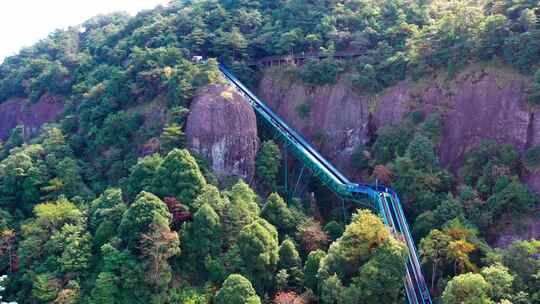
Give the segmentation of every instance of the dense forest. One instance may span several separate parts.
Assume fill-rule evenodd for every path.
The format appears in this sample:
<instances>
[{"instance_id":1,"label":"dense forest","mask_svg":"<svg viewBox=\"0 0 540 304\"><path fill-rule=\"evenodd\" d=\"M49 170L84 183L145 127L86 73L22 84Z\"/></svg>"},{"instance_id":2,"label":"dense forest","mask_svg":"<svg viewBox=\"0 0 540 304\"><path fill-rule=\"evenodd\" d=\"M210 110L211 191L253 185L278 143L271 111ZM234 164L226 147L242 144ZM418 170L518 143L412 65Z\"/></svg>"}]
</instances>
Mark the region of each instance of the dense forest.
<instances>
[{"instance_id":1,"label":"dense forest","mask_svg":"<svg viewBox=\"0 0 540 304\"><path fill-rule=\"evenodd\" d=\"M256 159L256 180L252 186L241 180L219 183L205 158L186 149L184 127L191 102L198 89L222 80L216 62L225 62L246 84L256 84L260 70L250 64L267 56L352 51L363 54L350 60L311 60L291 70L299 80L314 86L333 83L346 72L353 85L367 94L374 94L406 78L414 79L442 71L450 78L469 63L487 61L512 67L529 77L536 86L529 94L529 107L540 106L540 8L537 0L180 0L131 16L121 13L99 16L68 29L55 31L41 41L4 60L0 68L0 103L20 97L34 104L45 96L61 96L66 108L56 121L45 125L37 136L30 136L20 124L0 146L0 302L35 303L216 303L220 304L261 303L404 303L403 277L407 249L401 237L392 234L378 215L369 210L350 208L343 214L338 200L315 179L308 185L316 197L289 197L284 191L282 173L284 151L266 132L260 132L262 144ZM523 214L538 216L539 198L519 179L523 171L540 171L540 146L531 147L521 154L514 146L485 141L467 153L457 175L440 166L436 148L443 129L440 116L411 112L401 124L378 128L373 141L357 148L353 164L365 173L366 182L381 181L392 186L401 196L413 230L428 285L437 304L472 303L529 304L540 303L540 240L518 240L503 248L492 248L489 241L500 233L502 218L519 226ZM146 118L140 111L149 103L160 103L166 115L165 123ZM156 152L142 157L139 146L155 137L160 144ZM191 61L193 55L211 59L203 63Z\"/></svg>"}]
</instances>

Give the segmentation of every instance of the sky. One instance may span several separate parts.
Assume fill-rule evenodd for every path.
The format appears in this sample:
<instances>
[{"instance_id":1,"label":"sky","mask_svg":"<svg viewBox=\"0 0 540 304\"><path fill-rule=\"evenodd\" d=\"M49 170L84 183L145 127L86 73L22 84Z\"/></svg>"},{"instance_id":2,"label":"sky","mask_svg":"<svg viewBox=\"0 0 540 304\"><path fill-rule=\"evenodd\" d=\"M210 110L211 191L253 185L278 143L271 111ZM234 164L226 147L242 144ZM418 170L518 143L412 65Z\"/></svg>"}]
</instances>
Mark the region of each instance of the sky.
<instances>
[{"instance_id":1,"label":"sky","mask_svg":"<svg viewBox=\"0 0 540 304\"><path fill-rule=\"evenodd\" d=\"M41 39L47 37L48 34L56 29L61 29L80 24L92 17L99 14L105 14L117 11L126 11L132 15L143 9L150 9L160 4L167 4L170 0L0 0L0 64L6 56L14 55L23 47L30 46Z\"/></svg>"}]
</instances>

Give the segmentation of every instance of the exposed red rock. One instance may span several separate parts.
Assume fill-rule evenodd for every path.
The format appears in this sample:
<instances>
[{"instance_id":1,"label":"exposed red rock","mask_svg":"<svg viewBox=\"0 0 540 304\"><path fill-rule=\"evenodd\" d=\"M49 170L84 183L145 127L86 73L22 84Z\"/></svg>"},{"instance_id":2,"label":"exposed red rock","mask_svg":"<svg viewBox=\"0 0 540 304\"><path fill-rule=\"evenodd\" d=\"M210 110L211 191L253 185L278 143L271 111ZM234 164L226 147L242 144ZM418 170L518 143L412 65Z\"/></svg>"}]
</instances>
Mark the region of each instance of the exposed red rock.
<instances>
[{"instance_id":1,"label":"exposed red rock","mask_svg":"<svg viewBox=\"0 0 540 304\"><path fill-rule=\"evenodd\" d=\"M405 81L387 90L381 98L374 115L376 125L380 126L389 123L397 123L408 113L413 110L420 110L426 114L435 111L441 112L444 123L444 129L441 143L438 148L442 164L455 172L461 165L465 153L484 139L490 139L500 143L509 143L521 150L527 147L534 134L529 134L529 128L531 113L527 101L527 92L528 84L525 78L516 73L512 75L506 75L504 80L498 73L509 73L505 70L498 70L494 68L482 68L474 67L459 73L454 80L444 83L437 79L424 81L420 88L412 82Z\"/></svg>"},{"instance_id":2,"label":"exposed red rock","mask_svg":"<svg viewBox=\"0 0 540 304\"><path fill-rule=\"evenodd\" d=\"M438 150L442 165L457 173L457 169L461 166L465 153L485 139L490 139L502 144L507 143L512 144L520 151L532 146L540 144L540 111L531 107L527 101L527 93L531 85L530 80L516 72L503 67L493 67L474 65L458 73L453 80L449 80L443 75L417 81L405 80L389 88L375 97L367 97L350 89L344 77L335 84L315 88L289 79L286 73L267 71L263 76L258 89L259 94L269 105L273 109L310 141L341 170L353 178L355 173L349 163L356 144L369 141L370 126L380 127L389 124L397 124L410 112L419 110L426 114L436 111L441 114L444 127L442 138ZM539 237L540 220L525 216L526 228L518 233L511 228L493 243L500 245L507 244L509 239ZM540 194L540 172L524 172L521 177L533 190ZM309 103L309 114L303 118L297 108L304 103Z\"/></svg>"},{"instance_id":3,"label":"exposed red rock","mask_svg":"<svg viewBox=\"0 0 540 304\"><path fill-rule=\"evenodd\" d=\"M343 80L336 84L317 87L306 86L280 73L267 73L262 79L258 88L259 96L289 124L319 149L322 154L336 163L338 168L350 175L355 174L350 169L350 158L356 146L365 141L368 128L368 104L366 99L351 89Z\"/></svg>"},{"instance_id":4,"label":"exposed red rock","mask_svg":"<svg viewBox=\"0 0 540 304\"><path fill-rule=\"evenodd\" d=\"M501 143L511 143L521 150L540 143L540 114L536 115L527 102L527 92L530 86L529 79L510 69L481 66L472 66L457 74L453 80L449 80L443 75L417 81L405 80L389 88L375 97L368 97L352 90L344 77L335 84L315 88L287 78L287 74L274 71L265 73L258 88L260 96L289 123L314 144L343 171L352 177L355 173L350 168L350 157L356 145L369 140L369 112L373 113L372 125L378 128L388 124L397 124L409 113L414 110L419 110L427 114L436 111L441 113L444 125L443 137L438 148L441 162L446 167L456 172L463 160L464 153L476 145L483 139L491 139ZM524 180L536 191L540 193L540 174L529 173L523 176ZM297 108L303 103L308 103L310 109L307 117L302 118Z\"/></svg>"},{"instance_id":5,"label":"exposed red rock","mask_svg":"<svg viewBox=\"0 0 540 304\"><path fill-rule=\"evenodd\" d=\"M259 144L258 142L256 118L253 109L235 89L223 84L214 84L202 89L197 95L192 103L186 126L186 134L187 144L190 150L207 157L211 162L212 168L218 178L232 175L244 178L247 182L251 182L255 171L255 159Z\"/></svg>"},{"instance_id":6,"label":"exposed red rock","mask_svg":"<svg viewBox=\"0 0 540 304\"><path fill-rule=\"evenodd\" d=\"M25 127L25 134L32 135L37 133L37 132L44 123L54 120L58 114L62 112L64 108L63 97L45 94L35 103L30 103L27 99L21 98L12 98L0 104L0 140L5 140L9 135L11 130L19 124L23 124Z\"/></svg>"}]
</instances>

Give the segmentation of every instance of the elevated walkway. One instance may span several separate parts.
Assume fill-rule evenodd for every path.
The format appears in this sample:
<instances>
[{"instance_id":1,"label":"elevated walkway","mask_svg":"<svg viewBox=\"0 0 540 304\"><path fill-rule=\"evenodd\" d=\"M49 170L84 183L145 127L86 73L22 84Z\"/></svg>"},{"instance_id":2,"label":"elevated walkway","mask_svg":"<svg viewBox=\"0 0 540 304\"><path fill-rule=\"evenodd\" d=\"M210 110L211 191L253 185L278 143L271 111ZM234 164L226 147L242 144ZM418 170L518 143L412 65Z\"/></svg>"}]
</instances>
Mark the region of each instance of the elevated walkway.
<instances>
[{"instance_id":1,"label":"elevated walkway","mask_svg":"<svg viewBox=\"0 0 540 304\"><path fill-rule=\"evenodd\" d=\"M224 65L220 64L219 69L227 80L241 92L260 118L273 129L282 140L290 151L300 160L326 185L340 197L360 203L372 202L366 206L379 212L386 224L394 234L403 238L407 246L409 254L406 264L406 274L404 282L408 303L415 304L433 304L421 270L416 249L398 195L388 187L354 183L350 181L342 174L299 134L287 124L262 101L238 80Z\"/></svg>"}]
</instances>

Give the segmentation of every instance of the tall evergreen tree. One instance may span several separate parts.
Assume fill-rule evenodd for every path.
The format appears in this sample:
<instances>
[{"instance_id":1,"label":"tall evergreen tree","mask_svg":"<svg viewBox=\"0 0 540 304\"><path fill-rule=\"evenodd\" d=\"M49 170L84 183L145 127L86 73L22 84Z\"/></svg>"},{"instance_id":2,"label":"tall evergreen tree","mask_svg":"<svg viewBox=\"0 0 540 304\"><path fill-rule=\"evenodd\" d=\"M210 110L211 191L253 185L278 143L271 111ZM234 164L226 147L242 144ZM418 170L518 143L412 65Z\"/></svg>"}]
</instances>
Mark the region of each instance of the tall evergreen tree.
<instances>
[{"instance_id":1,"label":"tall evergreen tree","mask_svg":"<svg viewBox=\"0 0 540 304\"><path fill-rule=\"evenodd\" d=\"M175 149L168 153L159 167L153 181L153 188L156 193L162 197L171 196L177 198L181 203L186 205L192 209L193 201L201 192L206 183L204 178L194 157L186 150Z\"/></svg>"}]
</instances>

